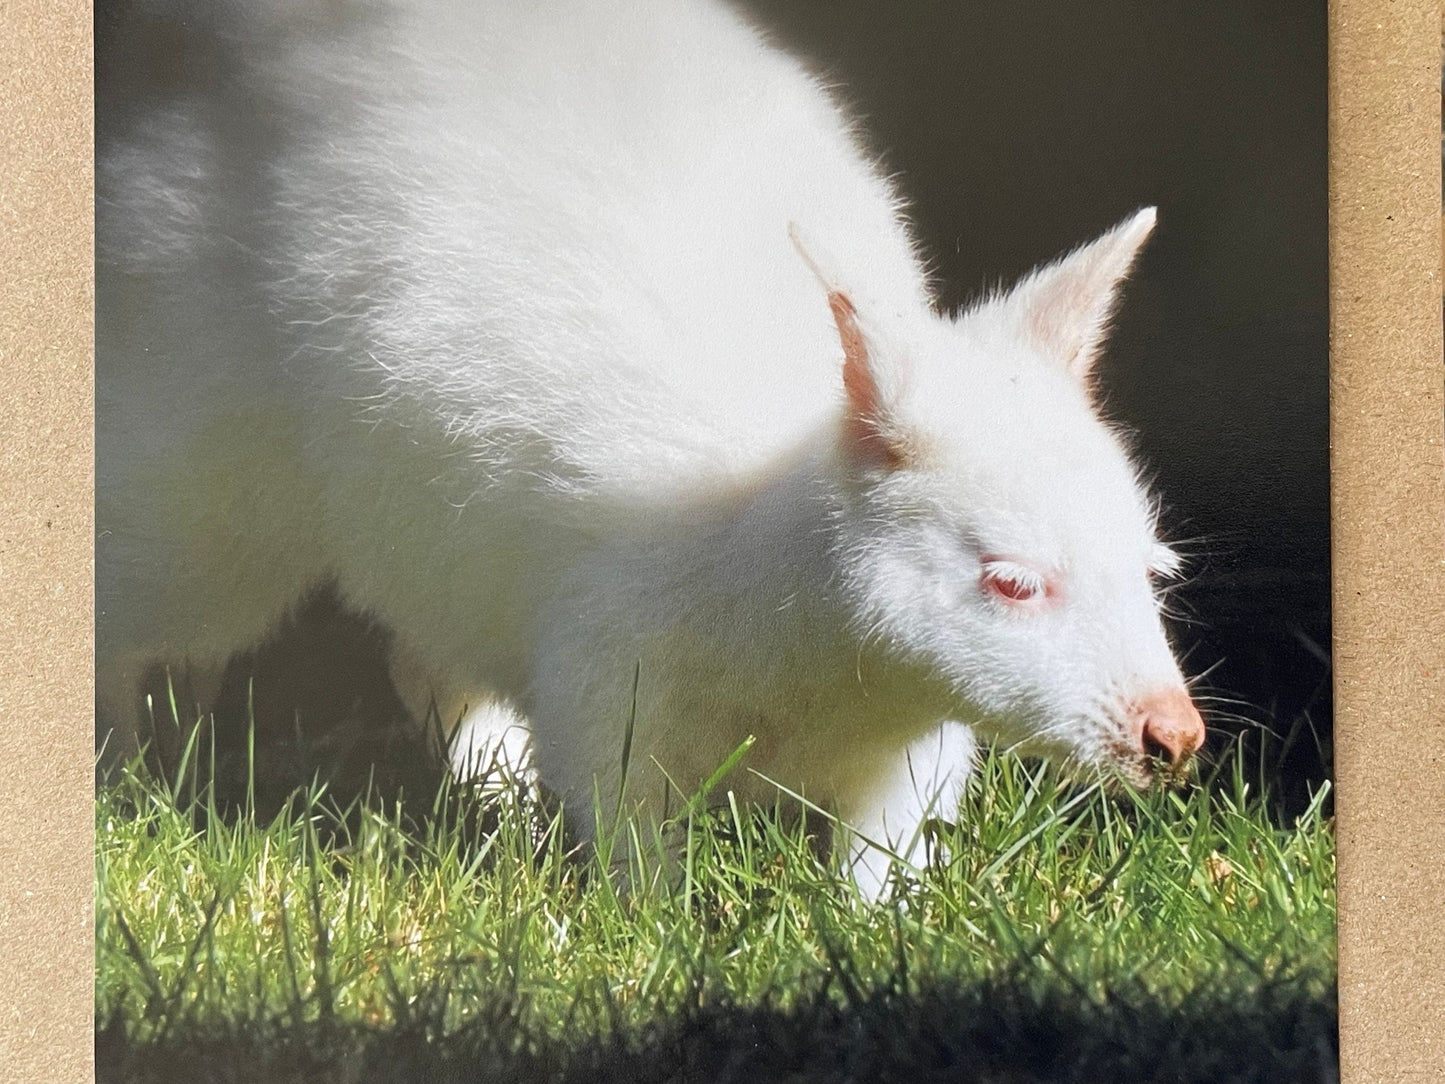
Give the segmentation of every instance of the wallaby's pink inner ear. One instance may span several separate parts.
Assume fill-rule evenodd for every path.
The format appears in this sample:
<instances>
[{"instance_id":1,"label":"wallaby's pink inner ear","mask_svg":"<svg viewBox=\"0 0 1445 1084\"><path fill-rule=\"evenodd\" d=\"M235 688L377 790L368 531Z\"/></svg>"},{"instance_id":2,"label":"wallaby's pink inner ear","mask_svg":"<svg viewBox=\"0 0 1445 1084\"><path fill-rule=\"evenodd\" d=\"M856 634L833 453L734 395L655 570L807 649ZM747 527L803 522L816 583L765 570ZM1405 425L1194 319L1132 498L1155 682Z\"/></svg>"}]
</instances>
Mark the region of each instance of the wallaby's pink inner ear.
<instances>
[{"instance_id":1,"label":"wallaby's pink inner ear","mask_svg":"<svg viewBox=\"0 0 1445 1084\"><path fill-rule=\"evenodd\" d=\"M862 462L891 470L901 467L906 462L902 450L885 428L882 398L870 357L868 342L859 324L855 307L845 293L830 289L828 299L844 352L843 381L847 402L844 436L854 457Z\"/></svg>"},{"instance_id":2,"label":"wallaby's pink inner ear","mask_svg":"<svg viewBox=\"0 0 1445 1084\"><path fill-rule=\"evenodd\" d=\"M803 233L797 223L789 223L789 236L802 259L824 287L844 353L843 380L846 398L846 411L843 423L843 438L848 452L856 463L872 468L897 469L907 462L904 445L888 424L883 394L877 379L877 363L853 302L846 292L839 287L832 271L824 270L812 252L813 244L804 240Z\"/></svg>"},{"instance_id":3,"label":"wallaby's pink inner ear","mask_svg":"<svg viewBox=\"0 0 1445 1084\"><path fill-rule=\"evenodd\" d=\"M879 405L879 390L870 369L867 343L857 320L856 311L850 299L840 291L829 291L828 301L836 324L844 354L843 379L851 411L866 416L876 416Z\"/></svg>"},{"instance_id":4,"label":"wallaby's pink inner ear","mask_svg":"<svg viewBox=\"0 0 1445 1084\"><path fill-rule=\"evenodd\" d=\"M1031 274L1009 295L1006 304L1018 311L1024 333L1049 356L1058 360L1077 381L1087 386L1091 371L1102 349L1121 284L1156 223L1156 208L1147 206L1094 241Z\"/></svg>"}]
</instances>

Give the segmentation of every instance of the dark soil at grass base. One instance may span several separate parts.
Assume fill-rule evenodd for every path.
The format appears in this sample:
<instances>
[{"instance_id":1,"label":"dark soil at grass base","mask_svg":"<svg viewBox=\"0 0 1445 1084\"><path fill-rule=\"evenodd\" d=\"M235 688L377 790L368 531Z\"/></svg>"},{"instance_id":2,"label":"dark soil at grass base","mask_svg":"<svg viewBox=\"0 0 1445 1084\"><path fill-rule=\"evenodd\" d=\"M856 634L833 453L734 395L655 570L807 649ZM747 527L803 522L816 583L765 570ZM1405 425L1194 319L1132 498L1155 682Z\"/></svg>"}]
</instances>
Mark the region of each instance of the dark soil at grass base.
<instances>
[{"instance_id":1,"label":"dark soil at grass base","mask_svg":"<svg viewBox=\"0 0 1445 1084\"><path fill-rule=\"evenodd\" d=\"M96 1078L102 1084L213 1082L228 1084L464 1084L550 1082L801 1084L843 1081L994 1084L1336 1084L1338 1077L1337 1013L1333 988L1321 996L1315 983L1278 979L1249 990L1202 996L1171 1010L1137 992L1030 991L1006 981L969 988L934 987L907 993L898 982L863 992L836 971L807 1000L788 1009L715 1003L687 1007L638 1030L560 1037L530 1032L517 1005L497 1004L447 1035L422 1015L406 1026L366 1031L323 1022L252 1024L206 1030L178 1029L156 1043L135 1046L118 1023L97 1031Z\"/></svg>"}]
</instances>

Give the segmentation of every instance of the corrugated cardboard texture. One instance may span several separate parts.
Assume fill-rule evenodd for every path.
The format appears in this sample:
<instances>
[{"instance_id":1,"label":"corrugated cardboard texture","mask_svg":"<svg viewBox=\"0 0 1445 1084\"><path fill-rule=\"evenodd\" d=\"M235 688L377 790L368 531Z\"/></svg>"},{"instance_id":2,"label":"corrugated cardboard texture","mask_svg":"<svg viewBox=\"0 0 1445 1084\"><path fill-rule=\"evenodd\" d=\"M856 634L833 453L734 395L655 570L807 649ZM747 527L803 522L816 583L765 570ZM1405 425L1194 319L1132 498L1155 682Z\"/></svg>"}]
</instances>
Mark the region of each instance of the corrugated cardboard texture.
<instances>
[{"instance_id":1,"label":"corrugated cardboard texture","mask_svg":"<svg viewBox=\"0 0 1445 1084\"><path fill-rule=\"evenodd\" d=\"M1331 436L1340 909L1342 1070L1345 1081L1437 1081L1445 1071L1445 932L1439 903L1445 896L1445 664L1445 465L1442 461L1442 365L1439 240L1434 219L1440 213L1440 9L1434 2L1336 0L1331 9Z\"/></svg>"},{"instance_id":2,"label":"corrugated cardboard texture","mask_svg":"<svg viewBox=\"0 0 1445 1084\"><path fill-rule=\"evenodd\" d=\"M1335 0L1332 6L1332 413L1338 708L1343 1078L1346 1082L1437 1080L1445 1061L1445 931L1438 904L1445 896L1445 464L1443 460L1439 149L1439 11L1434 0ZM0 601L0 943L6 986L0 1005L0 1075L8 1081L85 1080L91 1076L92 1027L91 611L92 361L90 11L80 0L8 0L0 41Z\"/></svg>"},{"instance_id":3,"label":"corrugated cardboard texture","mask_svg":"<svg viewBox=\"0 0 1445 1084\"><path fill-rule=\"evenodd\" d=\"M5 0L0 18L0 960L0 1079L7 1081L76 1081L90 1078L93 1040L92 668L92 171L91 22L89 6L78 0Z\"/></svg>"}]
</instances>

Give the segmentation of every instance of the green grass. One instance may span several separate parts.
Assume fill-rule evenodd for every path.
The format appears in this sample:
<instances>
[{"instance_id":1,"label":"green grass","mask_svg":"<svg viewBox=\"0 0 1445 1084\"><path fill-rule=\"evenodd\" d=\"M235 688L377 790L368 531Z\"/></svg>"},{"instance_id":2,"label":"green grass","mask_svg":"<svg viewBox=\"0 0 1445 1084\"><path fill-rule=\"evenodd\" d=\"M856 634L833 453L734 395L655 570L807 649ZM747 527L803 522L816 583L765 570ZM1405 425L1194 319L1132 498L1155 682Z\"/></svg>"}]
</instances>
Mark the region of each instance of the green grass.
<instances>
[{"instance_id":1,"label":"green grass","mask_svg":"<svg viewBox=\"0 0 1445 1084\"><path fill-rule=\"evenodd\" d=\"M1335 845L1321 790L1307 814L1286 828L1274 824L1239 755L1226 759L1211 786L1138 794L1063 781L1050 769L1001 756L987 759L953 824L936 823L932 862L907 874L896 900L868 907L788 819L734 808L692 815L677 827L687 841L669 877L639 863L626 894L588 858L569 853L556 825L536 803L453 788L398 804L360 803L338 812L317 787L268 822L216 809L190 757L167 783L137 765L97 795L97 1061L100 1080L354 1081L735 1080L1082 1081L1329 1081L1335 1069Z\"/></svg>"}]
</instances>

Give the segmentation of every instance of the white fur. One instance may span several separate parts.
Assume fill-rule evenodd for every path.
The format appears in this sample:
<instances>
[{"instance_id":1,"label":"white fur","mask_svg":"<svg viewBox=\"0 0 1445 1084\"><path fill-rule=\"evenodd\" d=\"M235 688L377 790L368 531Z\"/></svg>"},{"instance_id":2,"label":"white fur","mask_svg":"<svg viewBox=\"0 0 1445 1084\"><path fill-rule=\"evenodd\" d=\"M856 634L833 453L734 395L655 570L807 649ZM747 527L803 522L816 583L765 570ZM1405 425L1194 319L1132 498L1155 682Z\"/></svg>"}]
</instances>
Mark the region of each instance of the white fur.
<instances>
[{"instance_id":1,"label":"white fur","mask_svg":"<svg viewBox=\"0 0 1445 1084\"><path fill-rule=\"evenodd\" d=\"M956 318L937 316L894 189L859 151L845 119L818 83L719 3L672 0L322 4L212 5L189 13L232 62L229 76L156 102L100 153L98 669L101 714L130 727L139 665L157 656L213 663L257 640L306 587L325 577L397 632L396 678L414 707L506 699L531 723L536 769L586 834L594 795L615 802L635 667L640 668L628 795L655 810L667 785L696 786L750 734L756 746L725 785L747 800L772 801L771 778L905 850L925 810L955 798L979 735L1085 761L1127 765L1129 699L1180 681L1146 571L1169 560L1156 546L1150 506L1119 443L1092 412L1084 384L1118 285L1154 217L1145 211L1073 258ZM847 293L866 339L879 426L907 455L904 466L879 466L849 436L839 340L824 287ZM982 558L992 555L1058 576L1063 601L1036 613L1006 605L981 588ZM874 858L859 864L859 880L876 893L887 872ZM790 223L822 276L793 247Z\"/></svg>"}]
</instances>

